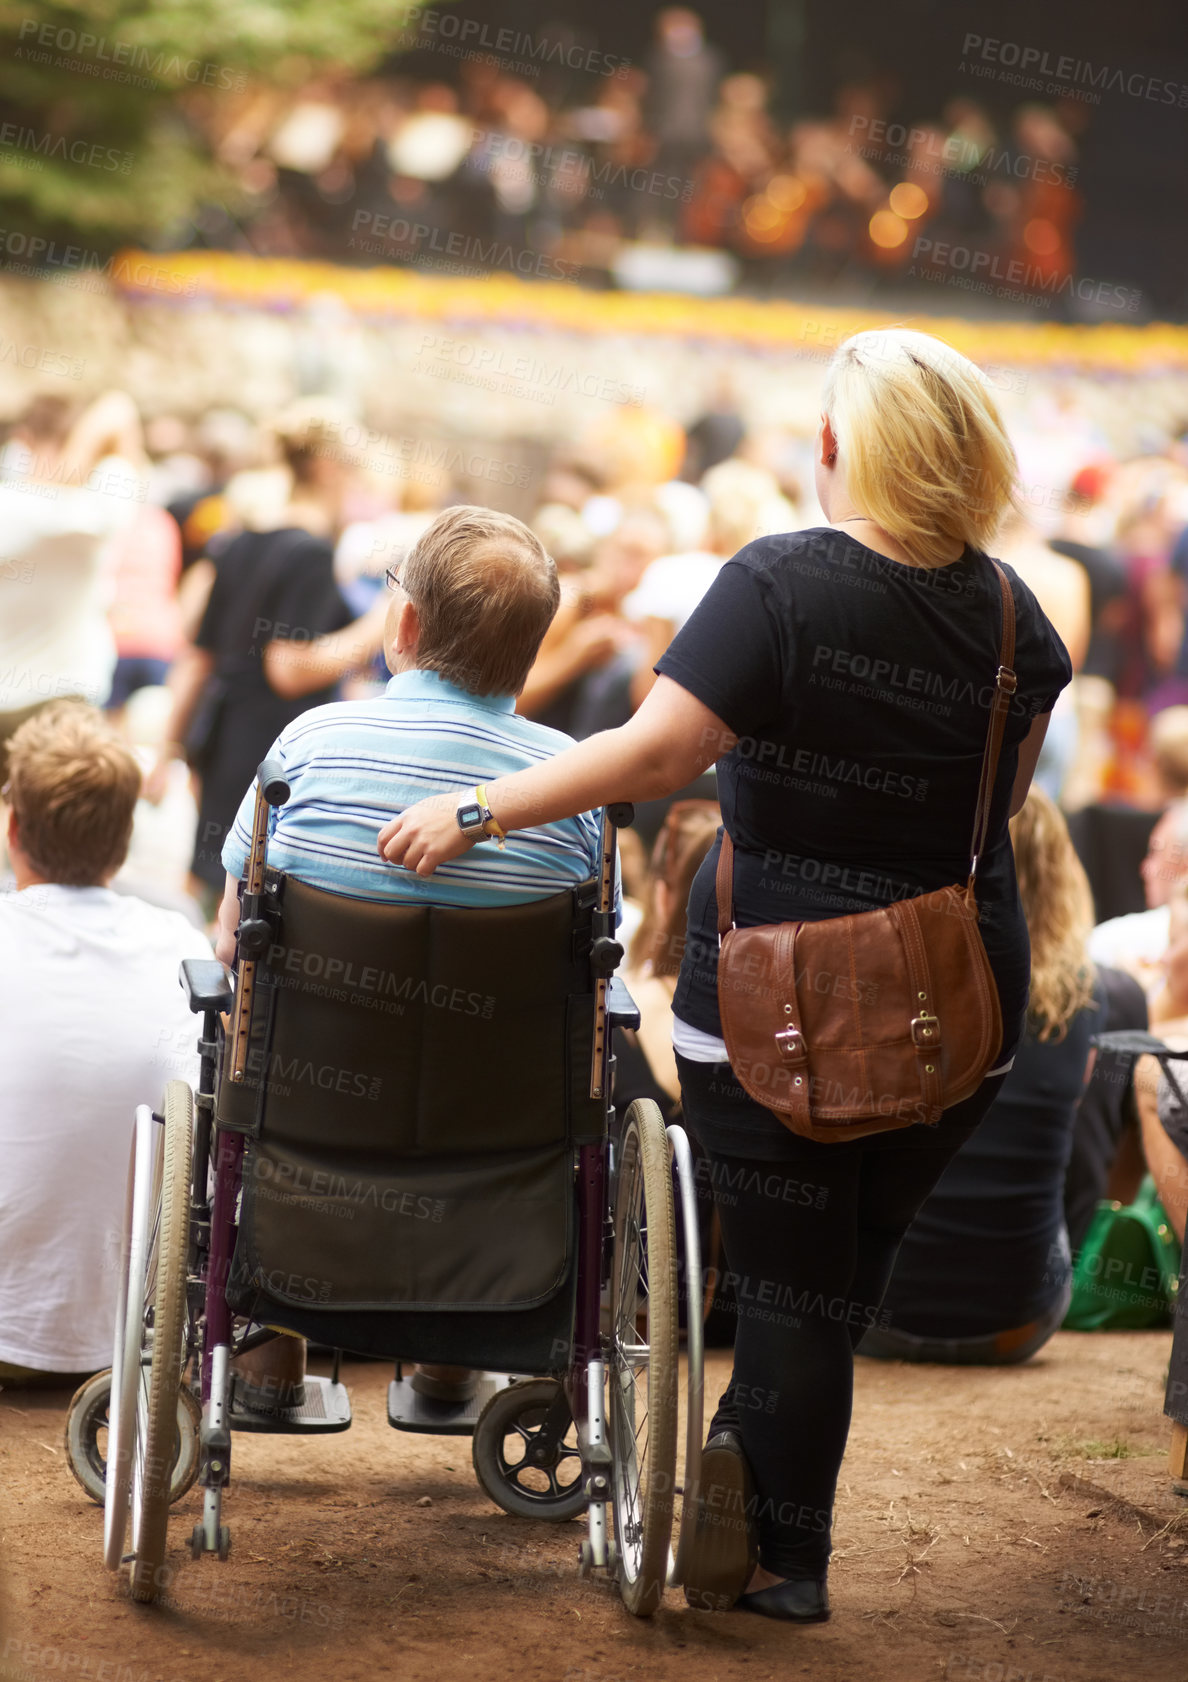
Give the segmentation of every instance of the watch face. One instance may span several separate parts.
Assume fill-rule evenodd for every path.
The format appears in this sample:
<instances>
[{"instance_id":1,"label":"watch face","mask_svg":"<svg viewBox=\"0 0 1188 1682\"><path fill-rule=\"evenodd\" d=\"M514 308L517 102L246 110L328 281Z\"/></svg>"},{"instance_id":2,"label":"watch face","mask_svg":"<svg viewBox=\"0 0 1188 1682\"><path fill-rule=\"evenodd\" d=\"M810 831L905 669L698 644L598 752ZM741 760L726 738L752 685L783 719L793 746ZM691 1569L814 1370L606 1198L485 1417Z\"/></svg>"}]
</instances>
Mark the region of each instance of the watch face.
<instances>
[{"instance_id":1,"label":"watch face","mask_svg":"<svg viewBox=\"0 0 1188 1682\"><path fill-rule=\"evenodd\" d=\"M482 809L476 802L457 808L457 820L460 828L467 830L482 827Z\"/></svg>"}]
</instances>

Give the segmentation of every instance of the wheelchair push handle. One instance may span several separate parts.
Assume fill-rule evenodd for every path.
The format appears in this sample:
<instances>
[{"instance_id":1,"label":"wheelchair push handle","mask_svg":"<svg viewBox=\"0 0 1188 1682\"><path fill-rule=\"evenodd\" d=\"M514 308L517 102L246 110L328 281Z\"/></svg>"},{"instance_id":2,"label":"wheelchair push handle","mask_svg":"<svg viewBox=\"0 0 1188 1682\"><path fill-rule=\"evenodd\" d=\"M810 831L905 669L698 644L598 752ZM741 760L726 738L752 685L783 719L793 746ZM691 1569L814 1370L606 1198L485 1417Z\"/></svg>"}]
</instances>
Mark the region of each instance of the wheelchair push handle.
<instances>
[{"instance_id":1,"label":"wheelchair push handle","mask_svg":"<svg viewBox=\"0 0 1188 1682\"><path fill-rule=\"evenodd\" d=\"M614 937L614 890L617 830L630 825L634 819L634 807L629 803L607 803L603 809L600 843L600 864L597 908L593 919L594 933L591 954L591 967L595 980L594 1026L591 1061L590 1098L605 1098L607 1089L607 996L608 980L623 958L623 947Z\"/></svg>"},{"instance_id":2,"label":"wheelchair push handle","mask_svg":"<svg viewBox=\"0 0 1188 1682\"><path fill-rule=\"evenodd\" d=\"M257 781L259 791L268 806L275 807L285 804L289 798L291 790L280 762L275 759L266 759L258 766Z\"/></svg>"},{"instance_id":3,"label":"wheelchair push handle","mask_svg":"<svg viewBox=\"0 0 1188 1682\"><path fill-rule=\"evenodd\" d=\"M265 953L272 938L271 925L262 913L262 906L270 809L283 805L288 800L291 791L280 761L266 758L258 767L251 845L241 899L241 914L237 937L238 973L233 1025L231 1080L238 1084L245 1081L250 1023L255 985L256 962Z\"/></svg>"}]
</instances>

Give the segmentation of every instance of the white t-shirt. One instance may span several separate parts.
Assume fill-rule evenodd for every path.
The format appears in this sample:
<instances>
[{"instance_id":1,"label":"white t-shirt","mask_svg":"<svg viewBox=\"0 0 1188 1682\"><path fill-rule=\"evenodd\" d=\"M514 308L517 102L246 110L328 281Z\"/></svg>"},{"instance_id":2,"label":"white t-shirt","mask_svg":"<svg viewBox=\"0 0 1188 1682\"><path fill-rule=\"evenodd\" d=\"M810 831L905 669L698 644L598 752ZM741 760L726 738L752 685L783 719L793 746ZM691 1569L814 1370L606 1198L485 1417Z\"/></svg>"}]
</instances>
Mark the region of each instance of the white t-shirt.
<instances>
[{"instance_id":1,"label":"white t-shirt","mask_svg":"<svg viewBox=\"0 0 1188 1682\"><path fill-rule=\"evenodd\" d=\"M0 712L16 711L43 700L79 694L97 706L106 702L116 659L116 645L106 617L107 595L101 564L104 541L132 522L144 503L143 483L127 464L112 456L99 464L87 486L28 483L16 476L0 480Z\"/></svg>"},{"instance_id":2,"label":"white t-shirt","mask_svg":"<svg viewBox=\"0 0 1188 1682\"><path fill-rule=\"evenodd\" d=\"M129 1150L137 1104L159 1108L168 1079L196 1079L199 1018L190 1014L177 978L182 958L211 958L210 943L183 916L104 889L42 885L0 897L0 1282L0 1360L44 1371L100 1370L111 1363Z\"/></svg>"},{"instance_id":3,"label":"white t-shirt","mask_svg":"<svg viewBox=\"0 0 1188 1682\"><path fill-rule=\"evenodd\" d=\"M632 621L656 618L671 622L676 630L680 630L708 591L727 557L706 551L693 551L659 557L647 567L637 587L623 600L622 611L625 618Z\"/></svg>"},{"instance_id":4,"label":"white t-shirt","mask_svg":"<svg viewBox=\"0 0 1188 1682\"><path fill-rule=\"evenodd\" d=\"M1112 918L1096 926L1090 936L1088 944L1089 954L1094 963L1121 969L1135 976L1146 986L1153 979L1157 966L1167 950L1170 939L1170 908L1165 905L1153 909Z\"/></svg>"}]
</instances>

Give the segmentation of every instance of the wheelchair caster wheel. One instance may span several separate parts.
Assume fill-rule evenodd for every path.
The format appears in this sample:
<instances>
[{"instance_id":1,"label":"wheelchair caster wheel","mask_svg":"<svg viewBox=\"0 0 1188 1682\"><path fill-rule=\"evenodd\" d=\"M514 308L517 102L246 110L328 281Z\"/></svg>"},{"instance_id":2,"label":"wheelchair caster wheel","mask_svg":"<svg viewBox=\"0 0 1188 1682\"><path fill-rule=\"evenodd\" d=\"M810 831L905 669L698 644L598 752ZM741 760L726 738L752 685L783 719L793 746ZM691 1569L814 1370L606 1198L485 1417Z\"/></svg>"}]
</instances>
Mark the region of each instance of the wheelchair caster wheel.
<instances>
[{"instance_id":1,"label":"wheelchair caster wheel","mask_svg":"<svg viewBox=\"0 0 1188 1682\"><path fill-rule=\"evenodd\" d=\"M560 1386L551 1379L517 1382L496 1393L480 1414L472 1442L472 1461L480 1485L497 1506L515 1516L559 1522L570 1520L585 1510L587 1503L581 1476L581 1457L574 1424L566 1406L562 1429L550 1427L549 1411L561 1395Z\"/></svg>"},{"instance_id":2,"label":"wheelchair caster wheel","mask_svg":"<svg viewBox=\"0 0 1188 1682\"><path fill-rule=\"evenodd\" d=\"M200 1523L194 1525L191 1533L190 1546L191 1557L195 1560L201 1559L204 1549L204 1526Z\"/></svg>"},{"instance_id":3,"label":"wheelchair caster wheel","mask_svg":"<svg viewBox=\"0 0 1188 1682\"><path fill-rule=\"evenodd\" d=\"M581 1580L589 1577L593 1570L593 1551L590 1543L587 1538L581 1542L579 1549L578 1575Z\"/></svg>"},{"instance_id":4,"label":"wheelchair caster wheel","mask_svg":"<svg viewBox=\"0 0 1188 1682\"><path fill-rule=\"evenodd\" d=\"M91 1500L103 1507L106 1500L106 1443L99 1440L108 1436L112 1371L108 1369L91 1378L74 1394L68 1408L64 1432L67 1466ZM178 1391L177 1422L169 1501L175 1502L193 1486L198 1471L201 1412L199 1403L186 1387Z\"/></svg>"},{"instance_id":5,"label":"wheelchair caster wheel","mask_svg":"<svg viewBox=\"0 0 1188 1682\"><path fill-rule=\"evenodd\" d=\"M219 1527L217 1553L219 1560L224 1562L228 1559L231 1549L231 1534L228 1526L224 1524Z\"/></svg>"}]
</instances>

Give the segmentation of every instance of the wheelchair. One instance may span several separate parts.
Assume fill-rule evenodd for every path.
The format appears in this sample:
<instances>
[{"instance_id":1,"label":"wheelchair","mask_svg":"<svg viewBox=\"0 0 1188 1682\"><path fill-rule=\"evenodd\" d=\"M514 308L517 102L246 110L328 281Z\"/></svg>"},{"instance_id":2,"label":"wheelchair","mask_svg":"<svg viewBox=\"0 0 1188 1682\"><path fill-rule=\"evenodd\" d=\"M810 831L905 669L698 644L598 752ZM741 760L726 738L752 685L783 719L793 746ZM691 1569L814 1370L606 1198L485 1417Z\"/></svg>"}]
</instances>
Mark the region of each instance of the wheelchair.
<instances>
[{"instance_id":1,"label":"wheelchair","mask_svg":"<svg viewBox=\"0 0 1188 1682\"><path fill-rule=\"evenodd\" d=\"M118 1316L111 1379L83 1387L66 1429L104 1507L104 1564L114 1572L126 1565L133 1600L156 1601L173 1575L165 1565L169 1504L198 1480L203 1510L189 1540L192 1557L227 1559L232 1539L224 1515L237 1430L308 1434L349 1428L351 1407L338 1371L342 1352L394 1360L388 1418L397 1428L471 1434L473 1467L485 1492L512 1516L565 1521L586 1513L577 1571L610 1575L630 1613L648 1617L682 1575L700 1466L703 1374L697 1209L689 1141L651 1102L635 1101L621 1118L612 1104L614 1030L638 1025L638 1011L613 973L621 958L612 911L616 827L632 820L630 806L604 813L599 877L531 904L486 910L367 901L316 889L267 865L269 813L290 795L276 765L259 767L252 846L241 891L235 983L218 962L187 960L180 980L202 1024L198 1089L170 1082L160 1112L138 1108L131 1144ZM280 1331L333 1351L332 1376L307 1379L302 1405L260 1414L243 1403L233 1361ZM414 1396L403 1373L406 1362L453 1364L482 1373L475 1402L458 1408ZM685 1297L687 1362L684 1481L678 1483L680 1297ZM676 1495L685 1497L674 1549ZM95 1446L106 1422L106 1464ZM685 1252L678 1271L677 1219Z\"/></svg>"}]
</instances>

